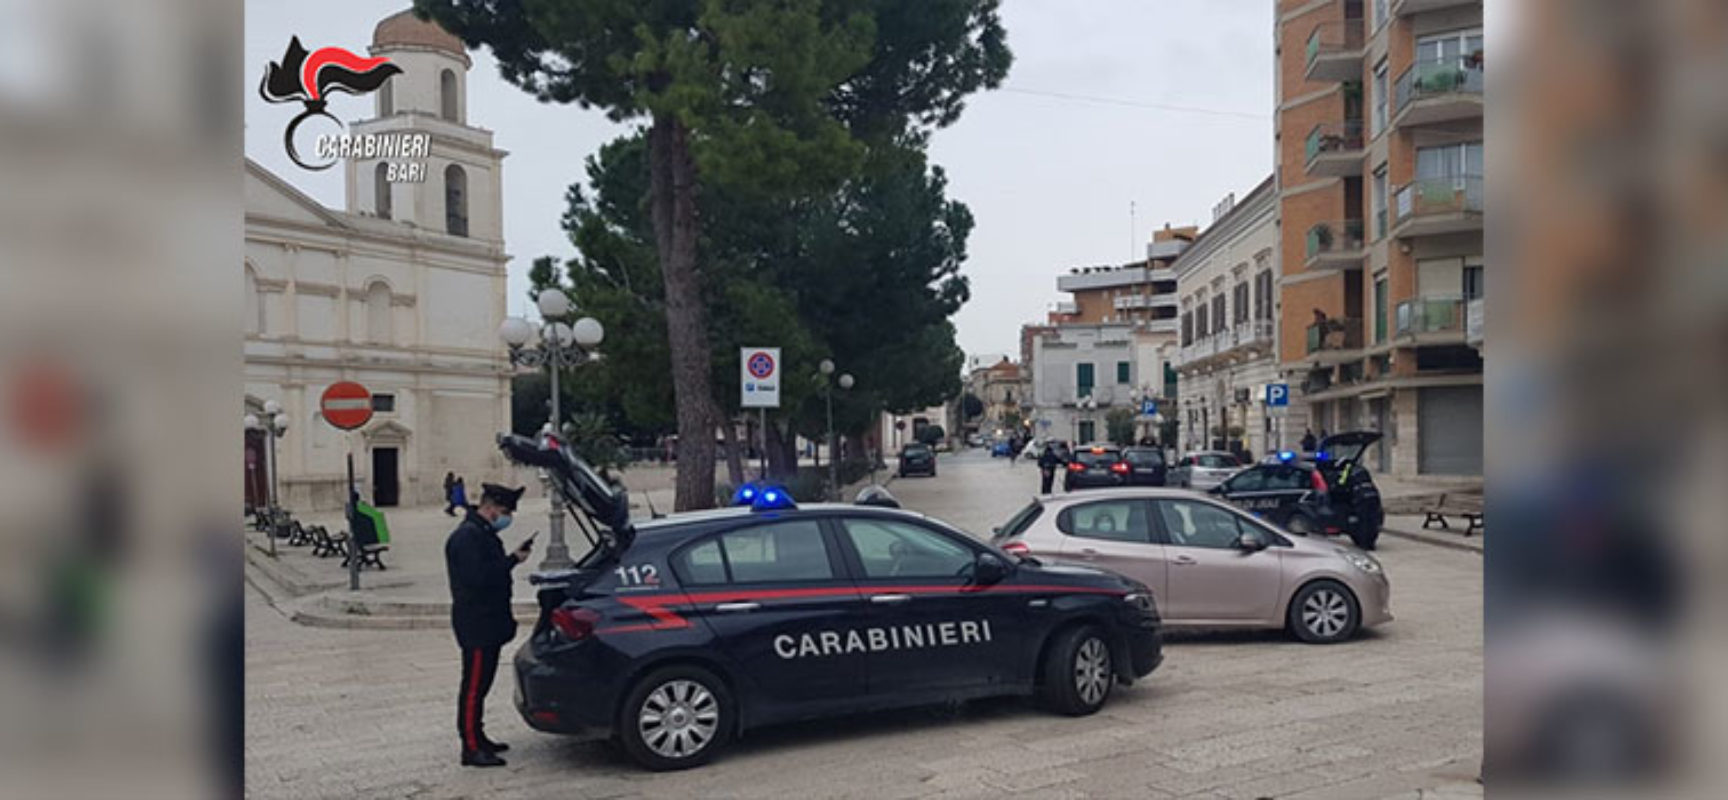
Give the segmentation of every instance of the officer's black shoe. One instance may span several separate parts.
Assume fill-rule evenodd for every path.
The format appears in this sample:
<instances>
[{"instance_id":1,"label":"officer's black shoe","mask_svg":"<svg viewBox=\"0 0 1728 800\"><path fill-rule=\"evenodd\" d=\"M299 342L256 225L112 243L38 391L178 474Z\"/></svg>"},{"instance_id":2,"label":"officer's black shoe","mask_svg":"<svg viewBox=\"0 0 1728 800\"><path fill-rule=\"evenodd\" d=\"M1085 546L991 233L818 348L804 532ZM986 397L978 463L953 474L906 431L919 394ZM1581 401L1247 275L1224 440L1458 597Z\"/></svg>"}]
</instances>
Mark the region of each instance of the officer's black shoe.
<instances>
[{"instance_id":1,"label":"officer's black shoe","mask_svg":"<svg viewBox=\"0 0 1728 800\"><path fill-rule=\"evenodd\" d=\"M509 744L494 741L482 736L480 741L482 747L495 753L502 753L509 750Z\"/></svg>"},{"instance_id":2,"label":"officer's black shoe","mask_svg":"<svg viewBox=\"0 0 1728 800\"><path fill-rule=\"evenodd\" d=\"M491 751L482 749L470 751L464 750L461 756L461 762L462 766L486 767L500 767L506 765L506 761Z\"/></svg>"}]
</instances>

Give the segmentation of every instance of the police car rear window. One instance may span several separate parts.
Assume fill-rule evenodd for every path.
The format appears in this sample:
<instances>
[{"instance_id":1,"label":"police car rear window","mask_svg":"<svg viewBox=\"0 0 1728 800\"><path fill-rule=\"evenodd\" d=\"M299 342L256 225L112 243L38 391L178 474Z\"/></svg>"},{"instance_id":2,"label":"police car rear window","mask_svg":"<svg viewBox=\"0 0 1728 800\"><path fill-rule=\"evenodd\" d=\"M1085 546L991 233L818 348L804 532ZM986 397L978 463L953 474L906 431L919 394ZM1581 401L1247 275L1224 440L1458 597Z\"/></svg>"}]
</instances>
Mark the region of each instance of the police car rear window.
<instances>
[{"instance_id":1,"label":"police car rear window","mask_svg":"<svg viewBox=\"0 0 1728 800\"><path fill-rule=\"evenodd\" d=\"M684 550L674 557L673 566L681 581L688 584L754 583L831 580L835 574L818 523L812 520L795 520L768 525L754 526L728 532Z\"/></svg>"}]
</instances>

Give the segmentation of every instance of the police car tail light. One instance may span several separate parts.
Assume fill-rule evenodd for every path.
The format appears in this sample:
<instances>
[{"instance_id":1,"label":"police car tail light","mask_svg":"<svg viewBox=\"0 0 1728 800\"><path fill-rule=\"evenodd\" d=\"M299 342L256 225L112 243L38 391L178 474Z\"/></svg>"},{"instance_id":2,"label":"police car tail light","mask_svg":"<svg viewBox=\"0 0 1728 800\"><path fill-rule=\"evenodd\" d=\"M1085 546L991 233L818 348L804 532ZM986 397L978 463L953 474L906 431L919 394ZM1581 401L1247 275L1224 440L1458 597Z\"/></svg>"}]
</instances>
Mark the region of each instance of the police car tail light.
<instances>
[{"instance_id":1,"label":"police car tail light","mask_svg":"<svg viewBox=\"0 0 1728 800\"><path fill-rule=\"evenodd\" d=\"M1322 493L1328 492L1328 486L1325 480L1318 470L1314 470L1310 472L1312 484L1314 491Z\"/></svg>"},{"instance_id":2,"label":"police car tail light","mask_svg":"<svg viewBox=\"0 0 1728 800\"><path fill-rule=\"evenodd\" d=\"M584 608L557 608L551 614L549 620L553 628L566 639L577 642L592 635L596 623L599 619L598 612Z\"/></svg>"},{"instance_id":3,"label":"police car tail light","mask_svg":"<svg viewBox=\"0 0 1728 800\"><path fill-rule=\"evenodd\" d=\"M1125 462L1115 462L1110 467L1110 471L1117 473L1125 473L1129 472L1129 465Z\"/></svg>"},{"instance_id":4,"label":"police car tail light","mask_svg":"<svg viewBox=\"0 0 1728 800\"><path fill-rule=\"evenodd\" d=\"M1024 541L1013 541L1001 545L1001 550L1011 555L1015 556L1026 555L1030 553L1030 547Z\"/></svg>"}]
</instances>

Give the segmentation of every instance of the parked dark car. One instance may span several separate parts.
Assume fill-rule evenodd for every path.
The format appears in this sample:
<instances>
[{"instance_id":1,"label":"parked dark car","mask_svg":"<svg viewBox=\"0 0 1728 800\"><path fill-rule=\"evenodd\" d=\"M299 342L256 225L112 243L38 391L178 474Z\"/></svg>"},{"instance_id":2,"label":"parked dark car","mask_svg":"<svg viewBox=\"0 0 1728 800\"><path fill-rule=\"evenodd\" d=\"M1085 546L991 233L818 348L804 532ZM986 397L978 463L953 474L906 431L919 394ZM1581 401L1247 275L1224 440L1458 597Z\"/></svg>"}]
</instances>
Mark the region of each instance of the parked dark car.
<instances>
[{"instance_id":1,"label":"parked dark car","mask_svg":"<svg viewBox=\"0 0 1728 800\"><path fill-rule=\"evenodd\" d=\"M1375 431L1346 432L1325 438L1314 454L1280 453L1276 462L1258 464L1240 471L1209 491L1294 533L1306 535L1346 534L1363 550L1374 550L1384 516L1380 495L1367 468L1360 463L1361 454L1382 436Z\"/></svg>"},{"instance_id":2,"label":"parked dark car","mask_svg":"<svg viewBox=\"0 0 1728 800\"><path fill-rule=\"evenodd\" d=\"M921 443L914 443L903 446L899 456L898 476L903 477L913 474L924 474L933 477L937 475L936 460L936 455L930 447Z\"/></svg>"},{"instance_id":3,"label":"parked dark car","mask_svg":"<svg viewBox=\"0 0 1728 800\"><path fill-rule=\"evenodd\" d=\"M1167 467L1163 453L1160 449L1151 447L1128 447L1123 452L1123 459L1128 465L1128 469L1124 476L1126 485L1135 486L1165 486L1167 479Z\"/></svg>"},{"instance_id":4,"label":"parked dark car","mask_svg":"<svg viewBox=\"0 0 1728 800\"><path fill-rule=\"evenodd\" d=\"M1065 492L1085 488L1124 486L1129 468L1128 463L1123 460L1120 448L1111 444L1096 444L1076 449L1071 456L1064 474L1063 487Z\"/></svg>"}]
</instances>

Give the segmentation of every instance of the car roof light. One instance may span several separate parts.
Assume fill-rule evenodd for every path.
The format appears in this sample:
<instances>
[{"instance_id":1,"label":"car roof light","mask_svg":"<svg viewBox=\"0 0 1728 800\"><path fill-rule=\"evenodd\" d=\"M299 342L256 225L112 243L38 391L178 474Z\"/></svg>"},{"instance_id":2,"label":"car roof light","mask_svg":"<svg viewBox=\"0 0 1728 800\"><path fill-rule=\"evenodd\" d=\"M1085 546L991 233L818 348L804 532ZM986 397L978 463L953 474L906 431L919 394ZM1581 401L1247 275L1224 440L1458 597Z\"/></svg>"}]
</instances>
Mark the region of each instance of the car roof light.
<instances>
[{"instance_id":1,"label":"car roof light","mask_svg":"<svg viewBox=\"0 0 1728 800\"><path fill-rule=\"evenodd\" d=\"M783 487L772 486L762 488L756 496L751 505L753 511L796 509L796 503L790 494Z\"/></svg>"},{"instance_id":2,"label":"car roof light","mask_svg":"<svg viewBox=\"0 0 1728 800\"><path fill-rule=\"evenodd\" d=\"M732 505L737 506L747 506L752 505L758 494L758 488L752 483L745 483L736 490L733 496Z\"/></svg>"},{"instance_id":3,"label":"car roof light","mask_svg":"<svg viewBox=\"0 0 1728 800\"><path fill-rule=\"evenodd\" d=\"M1284 462L1289 462L1295 459L1295 453L1288 450L1279 451L1278 458Z\"/></svg>"}]
</instances>

